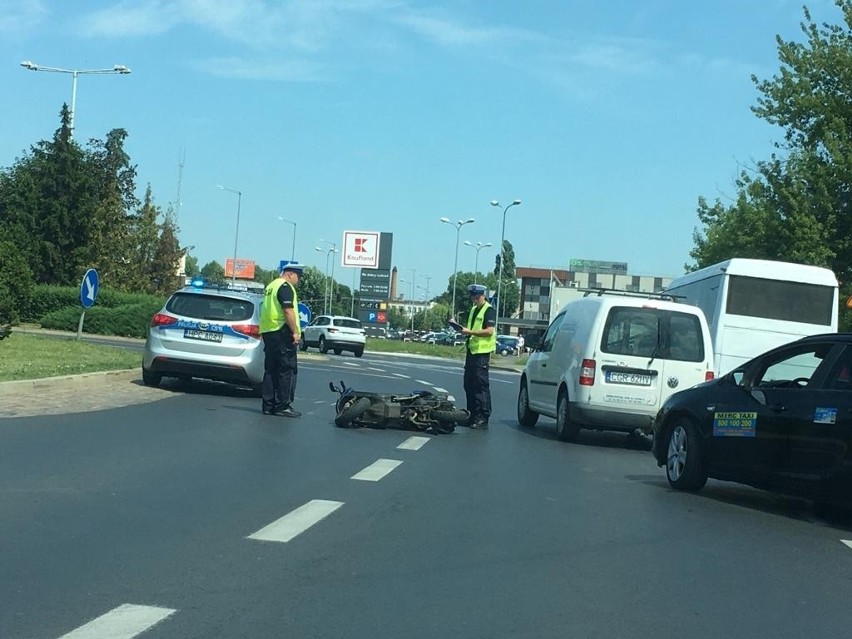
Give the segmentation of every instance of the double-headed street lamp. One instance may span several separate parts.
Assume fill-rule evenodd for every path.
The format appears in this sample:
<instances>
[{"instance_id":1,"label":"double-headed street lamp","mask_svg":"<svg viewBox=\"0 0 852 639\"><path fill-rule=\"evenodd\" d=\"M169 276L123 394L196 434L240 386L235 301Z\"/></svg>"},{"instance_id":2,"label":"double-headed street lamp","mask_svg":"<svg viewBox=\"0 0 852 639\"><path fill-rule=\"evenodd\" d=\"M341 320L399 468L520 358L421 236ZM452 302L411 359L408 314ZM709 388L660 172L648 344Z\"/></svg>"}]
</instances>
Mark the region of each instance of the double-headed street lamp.
<instances>
[{"instance_id":1,"label":"double-headed street lamp","mask_svg":"<svg viewBox=\"0 0 852 639\"><path fill-rule=\"evenodd\" d=\"M411 293L408 305L410 313L410 322L411 330L413 333L414 327L414 317L415 313L414 302L414 292L415 284L413 278L410 282L404 279L399 279L400 283L406 283L410 284ZM415 269L411 269L412 271Z\"/></svg>"},{"instance_id":2,"label":"double-headed street lamp","mask_svg":"<svg viewBox=\"0 0 852 639\"><path fill-rule=\"evenodd\" d=\"M26 69L33 71L38 71L70 74L72 77L72 92L70 110L70 118L69 127L71 136L73 139L74 130L77 88L77 80L79 75L90 74L115 74L126 75L132 72L126 65L116 65L109 69L70 69L40 66L28 60L19 64Z\"/></svg>"},{"instance_id":3,"label":"double-headed street lamp","mask_svg":"<svg viewBox=\"0 0 852 639\"><path fill-rule=\"evenodd\" d=\"M459 239L461 226L472 223L476 220L473 217L466 220L460 220L454 223L448 217L441 217L440 221L456 228L456 237L454 267L453 287L452 298L451 317L455 322L455 310L456 284L458 268L457 264L458 260Z\"/></svg>"},{"instance_id":4,"label":"double-headed street lamp","mask_svg":"<svg viewBox=\"0 0 852 639\"><path fill-rule=\"evenodd\" d=\"M504 208L503 212L501 238L499 253L500 263L499 261L498 290L497 300L498 304L498 322L500 313L500 305L503 306L503 315L505 315L505 305L503 305L502 293L502 278L504 262L505 228L506 213L511 206L516 206L522 203L520 199L516 199ZM497 200L491 200L490 205L497 207L501 206Z\"/></svg>"},{"instance_id":5,"label":"double-headed street lamp","mask_svg":"<svg viewBox=\"0 0 852 639\"><path fill-rule=\"evenodd\" d=\"M319 247L315 247L315 250L319 252L326 252L325 278L326 280L324 294L324 307L323 314L325 315L329 313L330 305L331 307L332 292L330 292L329 271L329 259L331 255L337 253L336 245L332 244L331 248L326 249ZM333 272L333 261L332 263L332 274Z\"/></svg>"},{"instance_id":6,"label":"double-headed street lamp","mask_svg":"<svg viewBox=\"0 0 852 639\"><path fill-rule=\"evenodd\" d=\"M472 247L476 250L475 269L475 275L474 284L478 283L478 263L479 251L483 248L490 247L493 245L490 243L476 242L475 244L469 241L465 241L464 244Z\"/></svg>"},{"instance_id":7,"label":"double-headed street lamp","mask_svg":"<svg viewBox=\"0 0 852 639\"><path fill-rule=\"evenodd\" d=\"M234 284L236 279L238 243L240 219L241 203L241 196L242 194L240 190L230 188L222 185L218 185L219 189L233 193L237 195L237 207L236 224L233 259L232 270L232 284Z\"/></svg>"},{"instance_id":8,"label":"double-headed street lamp","mask_svg":"<svg viewBox=\"0 0 852 639\"><path fill-rule=\"evenodd\" d=\"M291 261L295 261L295 254L296 232L296 222L286 219L281 216L278 216L278 219L283 222L293 225L293 233L292 244L291 257Z\"/></svg>"}]
</instances>

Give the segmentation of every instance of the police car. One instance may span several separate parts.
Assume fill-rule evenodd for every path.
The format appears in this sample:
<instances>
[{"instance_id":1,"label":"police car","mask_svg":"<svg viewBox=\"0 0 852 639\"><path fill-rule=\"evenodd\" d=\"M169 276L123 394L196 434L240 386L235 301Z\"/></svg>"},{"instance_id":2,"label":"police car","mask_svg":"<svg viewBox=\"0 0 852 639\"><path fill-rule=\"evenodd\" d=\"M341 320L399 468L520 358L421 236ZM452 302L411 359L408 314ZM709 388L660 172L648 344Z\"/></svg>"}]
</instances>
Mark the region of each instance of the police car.
<instances>
[{"instance_id":1,"label":"police car","mask_svg":"<svg viewBox=\"0 0 852 639\"><path fill-rule=\"evenodd\" d=\"M260 393L263 378L264 358L259 322L262 296L243 287L226 285L209 285L201 280L194 280L192 284L177 291L170 297L163 308L152 317L144 351L142 371L144 385L157 386L165 376L186 379L195 377L228 382L250 387Z\"/></svg>"},{"instance_id":2,"label":"police car","mask_svg":"<svg viewBox=\"0 0 852 639\"><path fill-rule=\"evenodd\" d=\"M665 402L655 419L652 451L659 466L665 467L667 478L672 488L693 491L702 489L709 477L748 484L760 488L809 497L823 503L852 502L852 334L828 334L807 337L772 350L717 379L674 394Z\"/></svg>"}]
</instances>

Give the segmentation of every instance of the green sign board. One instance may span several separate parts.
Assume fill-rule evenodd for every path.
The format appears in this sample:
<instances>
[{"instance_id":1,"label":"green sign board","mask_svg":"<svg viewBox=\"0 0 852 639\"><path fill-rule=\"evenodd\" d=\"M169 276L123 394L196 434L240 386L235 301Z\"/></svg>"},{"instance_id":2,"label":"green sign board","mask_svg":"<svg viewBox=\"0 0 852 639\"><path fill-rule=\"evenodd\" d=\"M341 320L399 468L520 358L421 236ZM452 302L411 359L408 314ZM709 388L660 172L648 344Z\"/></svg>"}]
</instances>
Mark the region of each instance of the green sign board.
<instances>
[{"instance_id":1,"label":"green sign board","mask_svg":"<svg viewBox=\"0 0 852 639\"><path fill-rule=\"evenodd\" d=\"M573 272L583 272L603 274L607 274L626 275L628 270L628 264L624 262L601 261L593 260L571 259L569 262L569 270Z\"/></svg>"}]
</instances>

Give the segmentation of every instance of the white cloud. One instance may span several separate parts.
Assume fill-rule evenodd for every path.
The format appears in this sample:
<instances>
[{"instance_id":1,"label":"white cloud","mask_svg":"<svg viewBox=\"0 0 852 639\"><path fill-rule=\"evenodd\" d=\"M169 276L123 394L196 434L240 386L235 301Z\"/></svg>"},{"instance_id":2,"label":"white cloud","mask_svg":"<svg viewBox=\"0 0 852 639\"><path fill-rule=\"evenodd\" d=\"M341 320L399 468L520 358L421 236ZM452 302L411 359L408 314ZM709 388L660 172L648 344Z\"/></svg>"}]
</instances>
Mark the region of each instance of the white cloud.
<instances>
[{"instance_id":1,"label":"white cloud","mask_svg":"<svg viewBox=\"0 0 852 639\"><path fill-rule=\"evenodd\" d=\"M482 46L499 42L534 39L538 36L532 32L520 29L504 27L484 26L469 26L447 17L412 13L406 13L396 18L397 22L425 38L443 46Z\"/></svg>"},{"instance_id":2,"label":"white cloud","mask_svg":"<svg viewBox=\"0 0 852 639\"><path fill-rule=\"evenodd\" d=\"M46 15L47 11L42 0L0 0L0 34L17 36L29 31L39 24Z\"/></svg>"},{"instance_id":3,"label":"white cloud","mask_svg":"<svg viewBox=\"0 0 852 639\"><path fill-rule=\"evenodd\" d=\"M167 32L181 21L180 9L177 5L159 0L146 0L142 2L123 2L89 14L80 20L80 34L90 37L111 37L115 38L157 35Z\"/></svg>"}]
</instances>

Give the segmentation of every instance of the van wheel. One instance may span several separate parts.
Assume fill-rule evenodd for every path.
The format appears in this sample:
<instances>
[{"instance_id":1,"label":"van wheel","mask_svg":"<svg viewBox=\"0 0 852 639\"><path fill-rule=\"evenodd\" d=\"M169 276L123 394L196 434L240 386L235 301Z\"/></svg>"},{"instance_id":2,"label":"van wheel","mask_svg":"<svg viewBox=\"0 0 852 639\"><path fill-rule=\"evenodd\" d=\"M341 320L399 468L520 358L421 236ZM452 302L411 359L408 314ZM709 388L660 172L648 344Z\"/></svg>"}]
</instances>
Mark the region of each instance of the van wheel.
<instances>
[{"instance_id":1,"label":"van wheel","mask_svg":"<svg viewBox=\"0 0 852 639\"><path fill-rule=\"evenodd\" d=\"M526 380L522 379L520 386L517 405L517 419L519 424L523 427L534 427L538 420L539 414L531 410L529 406L528 391Z\"/></svg>"},{"instance_id":2,"label":"van wheel","mask_svg":"<svg viewBox=\"0 0 852 639\"><path fill-rule=\"evenodd\" d=\"M562 390L559 395L557 406L556 429L559 440L568 442L576 440L580 430L579 425L573 423L570 419L568 395L566 391Z\"/></svg>"},{"instance_id":3,"label":"van wheel","mask_svg":"<svg viewBox=\"0 0 852 639\"><path fill-rule=\"evenodd\" d=\"M668 433L668 441L666 463L666 475L671 487L677 490L688 491L698 491L706 484L707 474L702 458L701 441L696 427L692 422L685 420L677 420Z\"/></svg>"}]
</instances>

